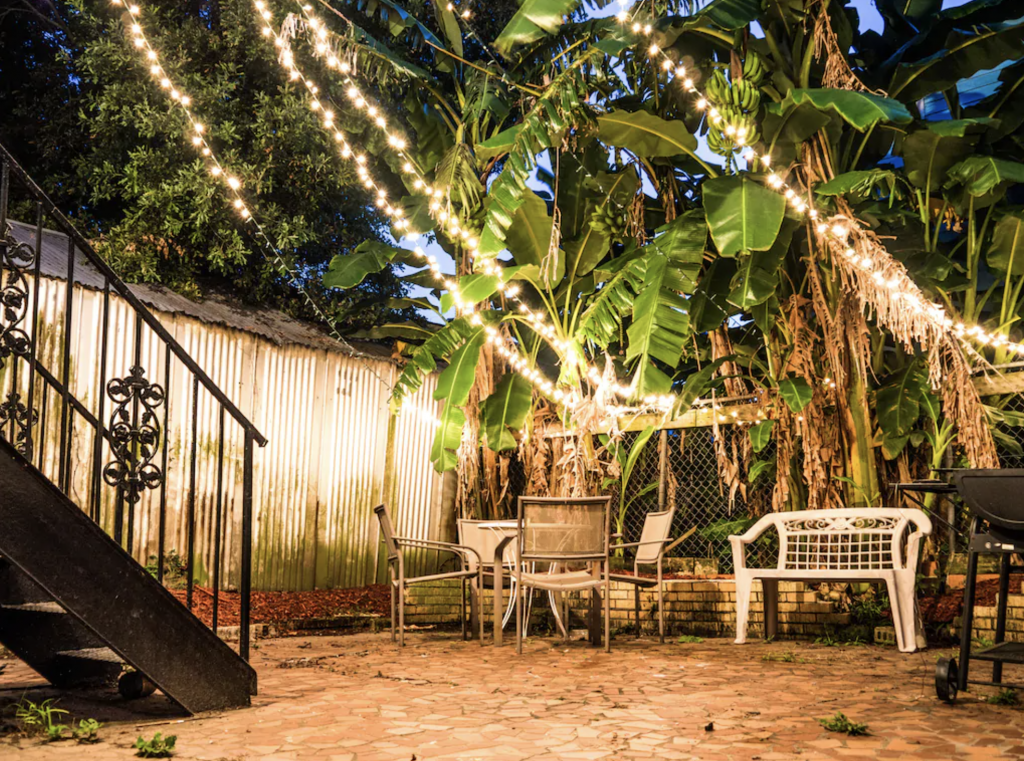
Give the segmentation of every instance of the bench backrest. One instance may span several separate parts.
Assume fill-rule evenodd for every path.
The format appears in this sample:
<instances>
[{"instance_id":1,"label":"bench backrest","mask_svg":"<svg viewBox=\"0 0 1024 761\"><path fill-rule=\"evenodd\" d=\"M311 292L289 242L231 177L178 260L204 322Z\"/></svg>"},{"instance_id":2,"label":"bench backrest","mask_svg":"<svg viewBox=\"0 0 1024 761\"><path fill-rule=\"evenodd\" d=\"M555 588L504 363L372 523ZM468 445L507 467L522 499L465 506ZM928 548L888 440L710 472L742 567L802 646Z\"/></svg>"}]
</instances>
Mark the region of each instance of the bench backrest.
<instances>
[{"instance_id":1,"label":"bench backrest","mask_svg":"<svg viewBox=\"0 0 1024 761\"><path fill-rule=\"evenodd\" d=\"M905 560L910 554L916 562L917 536L913 540L913 546L908 546L908 527L912 525L919 531L930 534L931 522L921 510L897 508L844 508L836 509L776 513L765 517L775 524L779 535L779 570L843 571L901 569L906 567Z\"/></svg>"}]
</instances>

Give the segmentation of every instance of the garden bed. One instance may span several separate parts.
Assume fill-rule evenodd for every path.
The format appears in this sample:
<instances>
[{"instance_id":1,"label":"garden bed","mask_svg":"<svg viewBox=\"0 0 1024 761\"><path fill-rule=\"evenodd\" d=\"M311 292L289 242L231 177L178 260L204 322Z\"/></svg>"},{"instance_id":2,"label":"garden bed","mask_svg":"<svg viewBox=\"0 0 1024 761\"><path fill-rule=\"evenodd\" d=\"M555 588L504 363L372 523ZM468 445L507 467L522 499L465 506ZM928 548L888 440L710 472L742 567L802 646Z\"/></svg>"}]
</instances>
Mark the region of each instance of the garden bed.
<instances>
[{"instance_id":1,"label":"garden bed","mask_svg":"<svg viewBox=\"0 0 1024 761\"><path fill-rule=\"evenodd\" d=\"M327 589L307 591L287 591L253 592L251 598L251 623L267 623L282 624L297 620L326 620L354 614L390 615L390 600L387 585L370 585L362 587L343 589ZM218 626L237 626L239 622L239 596L237 592L222 591L218 605ZM208 626L212 625L213 596L211 589L196 586L194 590L192 612ZM186 590L171 590L182 603L186 602Z\"/></svg>"}]
</instances>

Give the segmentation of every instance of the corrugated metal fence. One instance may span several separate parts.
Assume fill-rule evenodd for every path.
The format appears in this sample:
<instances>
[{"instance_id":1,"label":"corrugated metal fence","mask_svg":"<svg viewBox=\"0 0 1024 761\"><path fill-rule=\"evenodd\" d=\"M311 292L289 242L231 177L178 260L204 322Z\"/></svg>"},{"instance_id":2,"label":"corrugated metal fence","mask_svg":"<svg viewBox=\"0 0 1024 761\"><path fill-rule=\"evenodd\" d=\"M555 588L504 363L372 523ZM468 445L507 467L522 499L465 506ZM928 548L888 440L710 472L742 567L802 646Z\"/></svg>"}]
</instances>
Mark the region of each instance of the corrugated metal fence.
<instances>
[{"instance_id":1,"label":"corrugated metal fence","mask_svg":"<svg viewBox=\"0 0 1024 761\"><path fill-rule=\"evenodd\" d=\"M253 589L284 590L358 586L384 580L374 504L388 502L400 534L425 539L448 539L451 535L452 500L428 460L438 405L432 398L437 378L431 375L399 416L391 415L388 389L377 376L393 385L400 368L385 357L355 357L341 348L278 342L256 333L204 321L188 314L153 310L167 329L269 440L267 447L255 451ZM197 583L208 584L215 560L213 535L218 492L222 498L227 544L222 556L222 586L233 588L238 580L243 434L236 425L221 426L219 409L200 387L193 421L194 385L177 362L168 367L165 351L147 326L137 335L133 312L123 300L111 294L109 315L112 337L107 348L107 379L126 377L134 362L136 341L141 341L141 363L149 380L167 386L166 549L185 557L193 439L197 442L195 476L197 534L194 563ZM67 283L62 278L40 278L38 355L52 366L60 365ZM72 358L99 356L104 293L78 282L73 297ZM157 553L160 503L156 490L147 492L134 511L131 554L144 565ZM81 425L72 432L71 472L72 498L87 505L95 442L92 431ZM70 392L97 415L101 393L100 363L77 362L70 367ZM59 396L37 390L38 434L42 439L59 435ZM114 490L105 488L100 523L112 531ZM40 448L42 470L52 477L58 467L54 446ZM414 569L429 572L438 561L428 553L410 558ZM5 398L12 380L0 369L0 392ZM215 463L224 456L224 482L217 484ZM104 443L100 457L109 462L109 447ZM112 405L107 402L104 422L108 424Z\"/></svg>"}]
</instances>

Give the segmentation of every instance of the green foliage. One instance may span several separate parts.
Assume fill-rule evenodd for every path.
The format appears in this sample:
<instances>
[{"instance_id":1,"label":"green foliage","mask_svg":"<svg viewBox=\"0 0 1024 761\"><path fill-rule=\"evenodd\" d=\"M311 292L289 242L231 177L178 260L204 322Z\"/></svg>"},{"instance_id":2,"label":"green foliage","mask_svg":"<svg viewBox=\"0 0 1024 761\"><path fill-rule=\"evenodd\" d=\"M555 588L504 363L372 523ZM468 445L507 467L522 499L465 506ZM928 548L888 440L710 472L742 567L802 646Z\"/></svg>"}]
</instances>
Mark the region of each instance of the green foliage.
<instances>
[{"instance_id":1,"label":"green foliage","mask_svg":"<svg viewBox=\"0 0 1024 761\"><path fill-rule=\"evenodd\" d=\"M174 735L164 736L158 732L151 739L147 740L142 736L139 736L133 746L136 750L136 756L144 758L167 758L172 756L175 750L176 736Z\"/></svg>"},{"instance_id":2,"label":"green foliage","mask_svg":"<svg viewBox=\"0 0 1024 761\"><path fill-rule=\"evenodd\" d=\"M487 444L493 451L503 451L514 449L517 444L510 430L519 430L523 428L530 410L532 399L532 390L528 381L516 373L507 373L500 381L493 392L482 404L481 410Z\"/></svg>"},{"instance_id":3,"label":"green foliage","mask_svg":"<svg viewBox=\"0 0 1024 761\"><path fill-rule=\"evenodd\" d=\"M697 147L697 140L687 129L682 121L670 121L645 111L631 112L616 110L597 118L599 137L608 143L625 149L643 158L670 157L682 154L693 154Z\"/></svg>"},{"instance_id":4,"label":"green foliage","mask_svg":"<svg viewBox=\"0 0 1024 761\"><path fill-rule=\"evenodd\" d=\"M186 558L178 553L176 549L172 548L165 553L164 559L163 580L164 585L171 589L181 589L186 585L188 573L188 563ZM151 555L145 569L155 578L158 578L158 559L157 555Z\"/></svg>"},{"instance_id":5,"label":"green foliage","mask_svg":"<svg viewBox=\"0 0 1024 761\"><path fill-rule=\"evenodd\" d=\"M901 102L893 99L854 90L824 89L796 89L791 91L783 105L808 103L820 111L832 111L857 130L862 132L881 123L907 124L913 121L913 116Z\"/></svg>"},{"instance_id":6,"label":"green foliage","mask_svg":"<svg viewBox=\"0 0 1024 761\"><path fill-rule=\"evenodd\" d=\"M748 432L752 447L755 453L759 453L766 447L771 438L771 432L775 424L775 420L766 420L749 427Z\"/></svg>"},{"instance_id":7,"label":"green foliage","mask_svg":"<svg viewBox=\"0 0 1024 761\"><path fill-rule=\"evenodd\" d=\"M705 181L704 186L704 202L710 233L721 256L733 257L743 252L768 250L773 245L779 232L785 212L785 199L779 194L764 187L746 177L724 177Z\"/></svg>"},{"instance_id":8,"label":"green foliage","mask_svg":"<svg viewBox=\"0 0 1024 761\"><path fill-rule=\"evenodd\" d=\"M804 659L798 659L793 652L788 651L781 654L767 653L762 656L762 661L769 662L798 663L803 663Z\"/></svg>"},{"instance_id":9,"label":"green foliage","mask_svg":"<svg viewBox=\"0 0 1024 761\"><path fill-rule=\"evenodd\" d=\"M100 741L99 732L103 725L93 718L87 718L81 720L73 730L73 734L77 742L87 744L95 743Z\"/></svg>"},{"instance_id":10,"label":"green foliage","mask_svg":"<svg viewBox=\"0 0 1024 761\"><path fill-rule=\"evenodd\" d=\"M677 643L684 644L699 644L704 642L704 639L702 637L693 635L682 635L677 638Z\"/></svg>"},{"instance_id":11,"label":"green foliage","mask_svg":"<svg viewBox=\"0 0 1024 761\"><path fill-rule=\"evenodd\" d=\"M69 727L59 722L60 717L68 714L68 711L56 707L56 700L52 698L36 703L24 698L15 705L15 718L21 725L24 731L31 734L44 734L47 741L53 742L64 739L63 734Z\"/></svg>"},{"instance_id":12,"label":"green foliage","mask_svg":"<svg viewBox=\"0 0 1024 761\"><path fill-rule=\"evenodd\" d=\"M833 717L817 720L827 731L845 734L851 736L860 736L868 734L868 725L863 723L856 723L847 718L840 710Z\"/></svg>"},{"instance_id":13,"label":"green foliage","mask_svg":"<svg viewBox=\"0 0 1024 761\"><path fill-rule=\"evenodd\" d=\"M1015 690L1011 688L1007 688L1000 691L995 695L990 696L986 698L986 702L993 705L1014 706L1020 705L1020 699Z\"/></svg>"}]
</instances>

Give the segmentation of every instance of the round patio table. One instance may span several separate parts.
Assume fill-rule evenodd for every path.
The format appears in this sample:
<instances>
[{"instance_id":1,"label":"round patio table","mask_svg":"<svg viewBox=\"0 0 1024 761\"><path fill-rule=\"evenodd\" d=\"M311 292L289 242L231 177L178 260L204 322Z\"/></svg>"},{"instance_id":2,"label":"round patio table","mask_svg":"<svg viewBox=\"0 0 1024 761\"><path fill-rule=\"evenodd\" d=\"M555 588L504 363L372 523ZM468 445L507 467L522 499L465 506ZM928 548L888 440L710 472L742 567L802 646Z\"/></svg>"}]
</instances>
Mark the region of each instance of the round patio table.
<instances>
[{"instance_id":1,"label":"round patio table","mask_svg":"<svg viewBox=\"0 0 1024 761\"><path fill-rule=\"evenodd\" d=\"M490 530L502 538L516 535L518 528L518 522L513 520L481 522L478 528ZM566 626L562 619L562 593L548 590L548 599L559 633L563 636L567 636ZM510 597L508 606L502 620L501 626L503 630L514 610L517 588L514 560L510 559L504 562L510 572ZM560 523L541 524L535 523L530 526L533 530L545 529L570 532L577 527ZM524 637L528 631L530 614L532 607L532 595L528 598L524 626ZM560 573L563 565L553 561L548 568L548 573ZM533 573L536 563L532 563L529 570ZM512 556L519 554L513 551Z\"/></svg>"}]
</instances>

